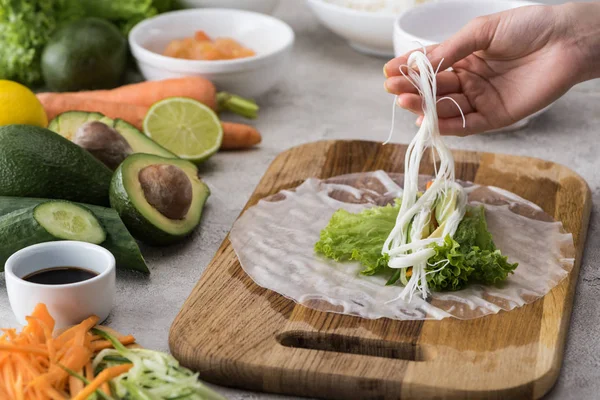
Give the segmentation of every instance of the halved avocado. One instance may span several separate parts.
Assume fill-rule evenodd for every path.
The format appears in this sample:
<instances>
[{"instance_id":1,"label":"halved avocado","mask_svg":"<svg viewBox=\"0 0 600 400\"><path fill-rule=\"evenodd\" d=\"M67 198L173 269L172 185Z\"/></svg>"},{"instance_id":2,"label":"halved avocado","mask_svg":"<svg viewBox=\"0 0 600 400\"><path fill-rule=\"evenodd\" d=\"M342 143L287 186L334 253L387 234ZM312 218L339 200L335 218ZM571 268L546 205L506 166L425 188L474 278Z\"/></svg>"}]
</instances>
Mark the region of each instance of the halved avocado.
<instances>
[{"instance_id":1,"label":"halved avocado","mask_svg":"<svg viewBox=\"0 0 600 400\"><path fill-rule=\"evenodd\" d=\"M172 158L177 158L177 156L155 142L145 135L134 126L123 120L119 119L113 120L100 113L95 112L69 111L56 116L50 123L48 128L69 140L73 141L75 134L81 126L88 122L97 121L101 122L114 129L122 136L132 149L132 153L140 153L151 154L163 157Z\"/></svg>"},{"instance_id":2,"label":"halved avocado","mask_svg":"<svg viewBox=\"0 0 600 400\"><path fill-rule=\"evenodd\" d=\"M210 189L199 179L197 167L188 161L140 153L129 156L115 171L110 188L110 202L134 237L148 244L155 245L167 245L180 241L190 234L199 223L204 205L210 194Z\"/></svg>"},{"instance_id":3,"label":"halved avocado","mask_svg":"<svg viewBox=\"0 0 600 400\"><path fill-rule=\"evenodd\" d=\"M69 140L72 141L75 134L79 127L87 122L99 121L111 127L113 126L114 121L100 113L96 112L72 111L67 111L56 116L49 124L48 129L57 133Z\"/></svg>"},{"instance_id":4,"label":"halved avocado","mask_svg":"<svg viewBox=\"0 0 600 400\"><path fill-rule=\"evenodd\" d=\"M155 142L132 125L125 121L120 119L115 119L113 128L117 130L121 134L131 147L134 153L146 153L168 158L178 158L176 155Z\"/></svg>"}]
</instances>

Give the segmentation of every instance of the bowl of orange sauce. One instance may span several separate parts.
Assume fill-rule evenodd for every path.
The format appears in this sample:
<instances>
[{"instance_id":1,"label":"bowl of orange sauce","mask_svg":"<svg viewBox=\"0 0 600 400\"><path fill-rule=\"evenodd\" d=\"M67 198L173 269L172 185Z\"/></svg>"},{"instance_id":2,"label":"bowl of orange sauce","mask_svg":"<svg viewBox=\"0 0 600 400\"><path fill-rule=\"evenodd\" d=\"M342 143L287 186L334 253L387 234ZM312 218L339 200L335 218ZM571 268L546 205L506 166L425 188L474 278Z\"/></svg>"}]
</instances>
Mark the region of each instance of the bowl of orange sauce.
<instances>
[{"instance_id":1,"label":"bowl of orange sauce","mask_svg":"<svg viewBox=\"0 0 600 400\"><path fill-rule=\"evenodd\" d=\"M292 29L284 22L268 15L242 10L205 8L207 9L192 9L170 12L143 21L134 27L129 36L129 43L141 73L148 80L154 80L187 76L202 76L214 82L219 89L235 93L242 96L255 97L266 92L278 83L282 77L290 58L295 37Z\"/></svg>"}]
</instances>

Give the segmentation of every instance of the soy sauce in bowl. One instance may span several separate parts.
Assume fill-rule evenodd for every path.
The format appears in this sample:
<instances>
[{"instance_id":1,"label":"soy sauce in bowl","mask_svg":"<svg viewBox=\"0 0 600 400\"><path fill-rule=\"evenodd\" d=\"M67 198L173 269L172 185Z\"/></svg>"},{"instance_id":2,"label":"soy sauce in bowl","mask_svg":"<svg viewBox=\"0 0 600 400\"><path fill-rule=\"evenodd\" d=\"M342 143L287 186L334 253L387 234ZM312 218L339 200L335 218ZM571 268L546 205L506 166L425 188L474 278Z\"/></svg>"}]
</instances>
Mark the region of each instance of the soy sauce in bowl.
<instances>
[{"instance_id":1,"label":"soy sauce in bowl","mask_svg":"<svg viewBox=\"0 0 600 400\"><path fill-rule=\"evenodd\" d=\"M84 268L71 266L59 266L36 271L23 277L22 279L29 282L46 285L55 285L70 284L85 281L96 277L98 273Z\"/></svg>"}]
</instances>

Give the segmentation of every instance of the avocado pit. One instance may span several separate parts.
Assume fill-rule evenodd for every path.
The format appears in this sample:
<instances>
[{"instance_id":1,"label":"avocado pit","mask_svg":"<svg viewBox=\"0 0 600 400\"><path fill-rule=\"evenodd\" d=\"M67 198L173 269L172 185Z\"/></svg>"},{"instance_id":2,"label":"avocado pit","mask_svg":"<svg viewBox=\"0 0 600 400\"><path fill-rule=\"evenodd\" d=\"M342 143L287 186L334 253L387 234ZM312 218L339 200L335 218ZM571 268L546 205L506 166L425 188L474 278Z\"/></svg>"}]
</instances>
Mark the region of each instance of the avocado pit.
<instances>
[{"instance_id":1,"label":"avocado pit","mask_svg":"<svg viewBox=\"0 0 600 400\"><path fill-rule=\"evenodd\" d=\"M78 128L73 138L73 142L89 152L108 167L113 170L129 155L134 152L126 140L116 130L101 122L97 121L91 121L85 123Z\"/></svg>"},{"instance_id":2,"label":"avocado pit","mask_svg":"<svg viewBox=\"0 0 600 400\"><path fill-rule=\"evenodd\" d=\"M191 206L193 198L192 184L186 173L176 166L167 164L154 164L141 169L138 175L138 178L146 200L151 205L164 216L170 219L184 219L188 212Z\"/></svg>"}]
</instances>

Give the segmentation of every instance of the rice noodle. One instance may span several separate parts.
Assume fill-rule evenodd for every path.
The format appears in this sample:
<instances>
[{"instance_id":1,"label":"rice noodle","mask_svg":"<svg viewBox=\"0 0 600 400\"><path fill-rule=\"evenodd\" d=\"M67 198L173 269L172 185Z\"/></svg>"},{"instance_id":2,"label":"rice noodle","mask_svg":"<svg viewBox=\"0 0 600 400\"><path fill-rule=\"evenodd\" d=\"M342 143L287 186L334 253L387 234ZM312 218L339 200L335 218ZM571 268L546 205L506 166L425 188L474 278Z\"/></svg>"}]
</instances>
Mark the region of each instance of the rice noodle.
<instances>
[{"instance_id":1,"label":"rice noodle","mask_svg":"<svg viewBox=\"0 0 600 400\"><path fill-rule=\"evenodd\" d=\"M425 299L429 292L426 277L427 260L436 253L430 246L435 243L441 244L447 235L453 236L465 213L467 201L467 196L462 186L455 182L455 171L453 155L442 139L438 125L437 102L446 99L453 101L459 109L464 120L464 116L458 104L454 99L447 97L437 100L437 92L436 75L442 63L435 70L424 52L415 51L409 57L407 66L400 67L400 71L415 87L422 98L424 115L421 126L409 145L405 158L405 175L402 201L395 226L386 241L382 250L382 254L388 254L390 259L388 266L395 269L412 267L412 274L398 298L410 301L417 291ZM442 234L435 238L422 237L425 228L429 225L436 200L443 198L451 194L450 191L456 191L456 206L447 217ZM432 149L431 153L435 170L434 178L430 187L421 195L418 189L419 166L428 146ZM448 202L441 213L447 214L452 203ZM392 120L392 129L389 140L393 132L394 114ZM407 67L407 74L403 71L402 67Z\"/></svg>"}]
</instances>

